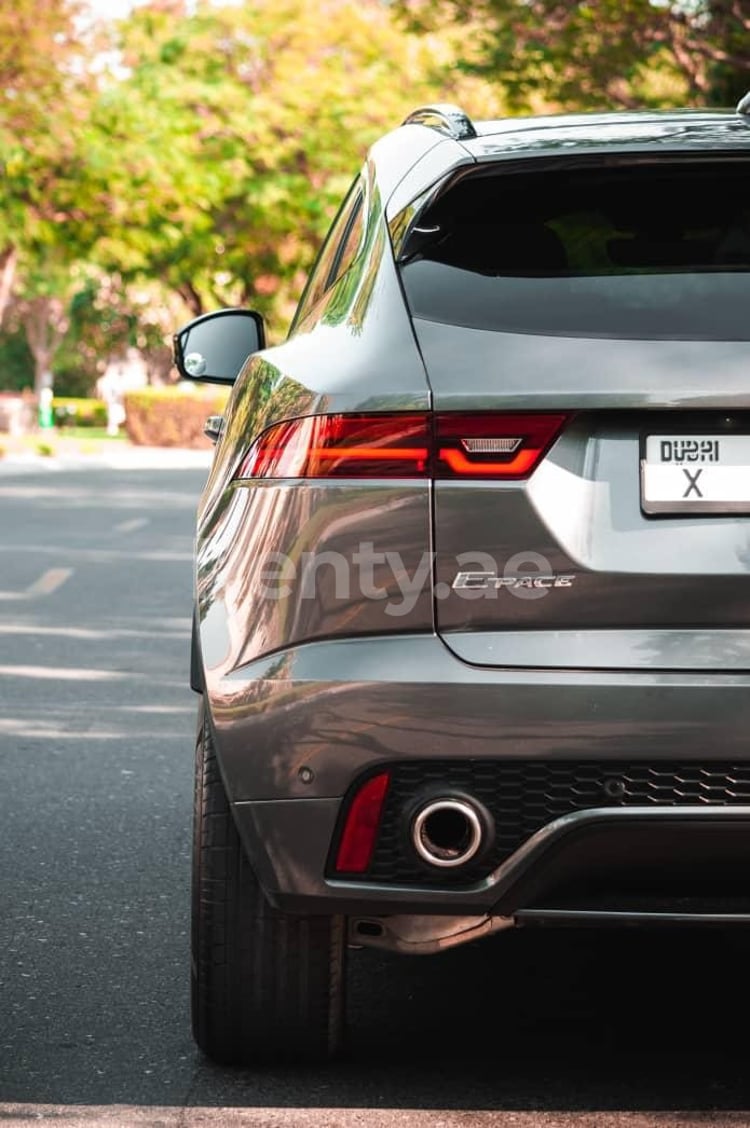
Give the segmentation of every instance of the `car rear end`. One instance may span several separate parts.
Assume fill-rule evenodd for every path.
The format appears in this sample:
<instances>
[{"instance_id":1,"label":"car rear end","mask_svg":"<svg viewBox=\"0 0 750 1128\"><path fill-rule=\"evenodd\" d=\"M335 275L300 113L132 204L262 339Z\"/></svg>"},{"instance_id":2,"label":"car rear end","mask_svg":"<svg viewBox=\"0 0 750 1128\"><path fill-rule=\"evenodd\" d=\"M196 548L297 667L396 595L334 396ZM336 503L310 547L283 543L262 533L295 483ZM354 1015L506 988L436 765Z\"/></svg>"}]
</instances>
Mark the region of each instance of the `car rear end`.
<instances>
[{"instance_id":1,"label":"car rear end","mask_svg":"<svg viewBox=\"0 0 750 1128\"><path fill-rule=\"evenodd\" d=\"M465 146L472 159L390 222L399 279L429 388L426 407L308 416L267 431L238 471L247 491L234 527L249 542L238 561L260 559L257 539L270 527L279 562L329 549L345 560L343 573L315 569L304 602L299 569L273 575L286 588L274 611L277 645L235 651L211 686L212 712L237 822L271 900L286 910L347 913L355 941L419 951L476 935L478 926L537 920L750 920L745 873L750 833L750 130L716 114L714 145L709 122L610 127L586 125L519 140L486 134ZM302 484L294 503L275 479Z\"/></svg>"}]
</instances>

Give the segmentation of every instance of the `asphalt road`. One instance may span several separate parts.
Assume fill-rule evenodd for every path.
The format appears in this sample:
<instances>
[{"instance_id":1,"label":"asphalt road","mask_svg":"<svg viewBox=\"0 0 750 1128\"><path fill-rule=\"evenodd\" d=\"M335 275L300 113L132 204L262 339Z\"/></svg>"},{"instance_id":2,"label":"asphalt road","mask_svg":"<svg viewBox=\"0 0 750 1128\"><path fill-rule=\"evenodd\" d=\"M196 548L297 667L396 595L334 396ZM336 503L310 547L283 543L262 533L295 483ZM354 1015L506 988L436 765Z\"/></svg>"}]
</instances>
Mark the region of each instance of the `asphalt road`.
<instances>
[{"instance_id":1,"label":"asphalt road","mask_svg":"<svg viewBox=\"0 0 750 1128\"><path fill-rule=\"evenodd\" d=\"M509 934L438 957L389 958L358 951L351 960L350 1049L346 1060L331 1068L245 1071L217 1070L195 1052L188 1027L188 907L194 699L187 686L193 512L205 471L78 469L9 471L0 469L0 1123L223 1125L413 1126L540 1125L750 1124L747 1084L750 933L533 932Z\"/></svg>"}]
</instances>

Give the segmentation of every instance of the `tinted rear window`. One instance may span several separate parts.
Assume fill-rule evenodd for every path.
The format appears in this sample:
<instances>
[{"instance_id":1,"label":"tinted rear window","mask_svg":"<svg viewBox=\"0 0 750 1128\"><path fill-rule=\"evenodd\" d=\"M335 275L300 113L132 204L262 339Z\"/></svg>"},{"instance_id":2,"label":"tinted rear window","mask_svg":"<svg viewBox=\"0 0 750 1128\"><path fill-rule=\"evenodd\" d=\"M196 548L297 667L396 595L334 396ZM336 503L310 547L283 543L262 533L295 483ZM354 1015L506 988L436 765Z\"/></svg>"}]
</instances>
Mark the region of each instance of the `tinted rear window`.
<instances>
[{"instance_id":1,"label":"tinted rear window","mask_svg":"<svg viewBox=\"0 0 750 1128\"><path fill-rule=\"evenodd\" d=\"M419 217L418 228L403 248L402 278L413 315L446 323L513 332L637 338L750 340L750 162L718 160L710 163L673 163L465 176Z\"/></svg>"}]
</instances>

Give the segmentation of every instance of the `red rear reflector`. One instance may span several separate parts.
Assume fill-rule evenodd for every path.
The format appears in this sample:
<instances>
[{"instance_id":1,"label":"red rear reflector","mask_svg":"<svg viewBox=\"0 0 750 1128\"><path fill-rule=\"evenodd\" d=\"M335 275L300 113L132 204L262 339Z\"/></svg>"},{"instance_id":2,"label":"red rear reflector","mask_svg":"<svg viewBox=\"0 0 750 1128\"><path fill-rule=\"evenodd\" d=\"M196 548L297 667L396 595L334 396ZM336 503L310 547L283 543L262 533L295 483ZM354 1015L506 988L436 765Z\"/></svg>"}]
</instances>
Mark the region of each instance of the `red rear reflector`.
<instances>
[{"instance_id":1,"label":"red rear reflector","mask_svg":"<svg viewBox=\"0 0 750 1128\"><path fill-rule=\"evenodd\" d=\"M356 794L349 807L337 854L335 869L341 873L363 873L369 867L381 819L383 807L390 779L390 773L384 772L369 779Z\"/></svg>"},{"instance_id":2,"label":"red rear reflector","mask_svg":"<svg viewBox=\"0 0 750 1128\"><path fill-rule=\"evenodd\" d=\"M426 476L429 453L428 420L425 414L396 413L376 415L322 415L297 418L273 426L261 434L244 459L237 476L241 478L323 478L340 477L409 478Z\"/></svg>"},{"instance_id":3,"label":"red rear reflector","mask_svg":"<svg viewBox=\"0 0 750 1128\"><path fill-rule=\"evenodd\" d=\"M487 413L472 415L457 413L443 413L436 415L437 455L434 476L438 478L476 478L516 480L528 477L539 463L558 435L567 418L565 414L541 414Z\"/></svg>"}]
</instances>

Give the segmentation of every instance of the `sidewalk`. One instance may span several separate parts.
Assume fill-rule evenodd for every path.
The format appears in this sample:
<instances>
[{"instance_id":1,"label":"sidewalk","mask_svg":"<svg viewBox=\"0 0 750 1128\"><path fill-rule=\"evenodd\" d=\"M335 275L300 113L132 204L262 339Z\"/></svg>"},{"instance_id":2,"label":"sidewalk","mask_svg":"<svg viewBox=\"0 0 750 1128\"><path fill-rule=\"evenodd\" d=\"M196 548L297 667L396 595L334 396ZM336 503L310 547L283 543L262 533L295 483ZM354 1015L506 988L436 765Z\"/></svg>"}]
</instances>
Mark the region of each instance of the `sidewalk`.
<instances>
[{"instance_id":1,"label":"sidewalk","mask_svg":"<svg viewBox=\"0 0 750 1128\"><path fill-rule=\"evenodd\" d=\"M71 439L57 435L41 434L20 438L0 434L0 473L28 470L43 471L57 471L66 469L101 468L129 470L138 469L209 469L213 455L213 449L191 449L135 446L126 439ZM46 446L52 453L40 453Z\"/></svg>"}]
</instances>

